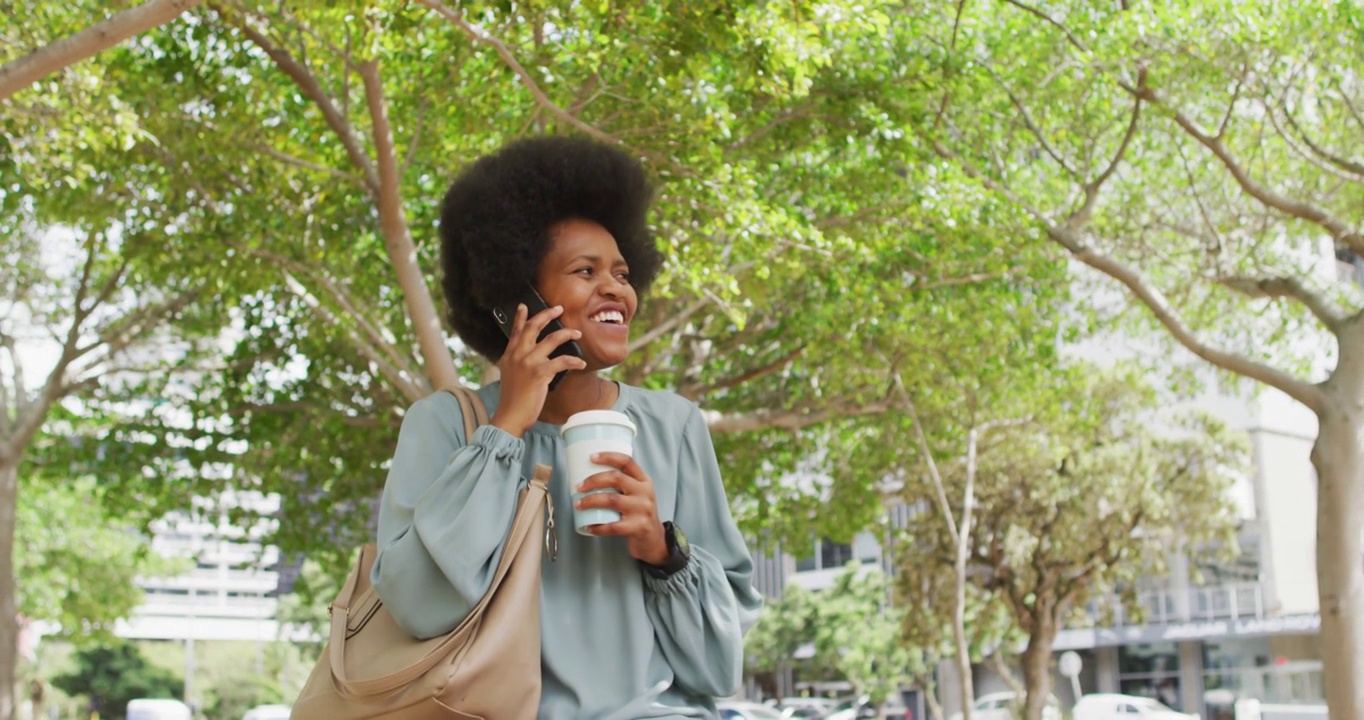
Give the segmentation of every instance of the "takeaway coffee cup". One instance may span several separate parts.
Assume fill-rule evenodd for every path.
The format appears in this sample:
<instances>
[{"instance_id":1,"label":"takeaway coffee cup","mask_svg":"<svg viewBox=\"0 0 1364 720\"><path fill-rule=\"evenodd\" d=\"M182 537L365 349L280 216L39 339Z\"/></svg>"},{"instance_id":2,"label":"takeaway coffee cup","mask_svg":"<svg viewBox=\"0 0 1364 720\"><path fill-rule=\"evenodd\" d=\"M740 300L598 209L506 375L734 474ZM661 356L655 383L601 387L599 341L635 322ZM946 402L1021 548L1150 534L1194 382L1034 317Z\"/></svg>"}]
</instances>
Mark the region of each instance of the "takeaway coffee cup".
<instances>
[{"instance_id":1,"label":"takeaway coffee cup","mask_svg":"<svg viewBox=\"0 0 1364 720\"><path fill-rule=\"evenodd\" d=\"M591 462L592 455L601 452L614 452L632 456L636 428L625 414L608 410L591 410L577 413L569 417L559 432L567 443L567 479L573 489L589 476L615 468ZM600 489L584 493L573 492L575 529L581 534L590 535L588 528L593 525L618 522L622 518L617 511L603 508L576 509L576 502L585 495L616 491L609 489Z\"/></svg>"}]
</instances>

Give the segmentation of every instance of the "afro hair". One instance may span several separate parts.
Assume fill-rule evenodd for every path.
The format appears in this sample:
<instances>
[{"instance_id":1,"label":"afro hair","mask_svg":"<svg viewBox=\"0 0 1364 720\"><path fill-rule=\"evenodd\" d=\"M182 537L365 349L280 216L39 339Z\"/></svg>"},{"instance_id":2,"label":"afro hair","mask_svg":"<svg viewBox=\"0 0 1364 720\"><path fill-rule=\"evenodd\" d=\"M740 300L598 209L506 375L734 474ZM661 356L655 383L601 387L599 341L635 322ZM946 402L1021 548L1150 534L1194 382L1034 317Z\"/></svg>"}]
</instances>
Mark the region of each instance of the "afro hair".
<instances>
[{"instance_id":1,"label":"afro hair","mask_svg":"<svg viewBox=\"0 0 1364 720\"><path fill-rule=\"evenodd\" d=\"M621 150L589 139L558 136L539 136L515 141L478 160L455 179L444 197L440 218L442 284L451 326L468 347L496 362L505 350L506 339L492 315L492 309L518 297L526 284L532 283L539 263L550 247L551 229L559 222L573 218L594 221L610 232L630 269L631 284L641 293L649 287L663 263L649 231L646 218L653 193L641 164Z\"/></svg>"}]
</instances>

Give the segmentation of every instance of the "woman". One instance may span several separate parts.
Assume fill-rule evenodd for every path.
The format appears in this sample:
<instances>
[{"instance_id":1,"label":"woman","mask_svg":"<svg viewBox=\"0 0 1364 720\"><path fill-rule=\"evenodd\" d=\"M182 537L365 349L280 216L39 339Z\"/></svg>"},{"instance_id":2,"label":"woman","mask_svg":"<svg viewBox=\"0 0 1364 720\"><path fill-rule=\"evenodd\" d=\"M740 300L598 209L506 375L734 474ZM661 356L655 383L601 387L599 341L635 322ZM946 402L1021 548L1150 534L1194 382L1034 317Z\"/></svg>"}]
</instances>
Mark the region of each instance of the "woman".
<instances>
[{"instance_id":1,"label":"woman","mask_svg":"<svg viewBox=\"0 0 1364 720\"><path fill-rule=\"evenodd\" d=\"M730 513L709 433L696 406L674 394L640 389L604 379L598 373L625 360L639 296L662 266L645 221L651 193L641 166L619 150L584 139L542 137L518 141L478 161L452 184L444 200L441 222L443 284L452 325L466 345L497 363L502 379L479 390L492 416L464 445L459 407L452 396L440 392L415 403L406 414L382 499L373 583L397 621L418 638L449 632L484 594L491 581L518 495L537 463L556 468L549 492L562 518L573 503L562 475L566 457L558 426L575 412L605 408L625 413L638 428L633 458L607 453L596 460L615 469L589 477L579 491L608 487L619 492L588 495L577 508L606 507L622 514L619 522L592 526L592 537L559 528L557 560L542 564L542 719L713 718L716 698L734 694L742 678L742 632L755 620L762 601L751 585L751 558ZM493 310L525 294L530 283L550 308L533 316L519 305L509 339L495 321ZM550 353L571 339L581 348L581 358ZM537 343L540 331L556 318L564 327ZM550 381L562 371L566 374L551 392Z\"/></svg>"}]
</instances>

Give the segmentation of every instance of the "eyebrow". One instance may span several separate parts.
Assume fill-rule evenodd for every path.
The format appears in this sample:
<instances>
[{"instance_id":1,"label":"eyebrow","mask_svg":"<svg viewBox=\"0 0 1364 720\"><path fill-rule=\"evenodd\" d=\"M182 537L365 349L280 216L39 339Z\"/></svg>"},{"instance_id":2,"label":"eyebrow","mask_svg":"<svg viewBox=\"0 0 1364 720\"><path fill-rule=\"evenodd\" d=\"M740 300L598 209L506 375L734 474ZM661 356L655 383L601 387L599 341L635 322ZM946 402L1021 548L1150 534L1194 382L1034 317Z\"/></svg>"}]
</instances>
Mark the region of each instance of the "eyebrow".
<instances>
[{"instance_id":1,"label":"eyebrow","mask_svg":"<svg viewBox=\"0 0 1364 720\"><path fill-rule=\"evenodd\" d=\"M585 260L594 263L598 263L602 260L601 256L585 254L574 257L569 263L570 264ZM613 262L613 266L628 265L627 261L623 258L620 258Z\"/></svg>"}]
</instances>

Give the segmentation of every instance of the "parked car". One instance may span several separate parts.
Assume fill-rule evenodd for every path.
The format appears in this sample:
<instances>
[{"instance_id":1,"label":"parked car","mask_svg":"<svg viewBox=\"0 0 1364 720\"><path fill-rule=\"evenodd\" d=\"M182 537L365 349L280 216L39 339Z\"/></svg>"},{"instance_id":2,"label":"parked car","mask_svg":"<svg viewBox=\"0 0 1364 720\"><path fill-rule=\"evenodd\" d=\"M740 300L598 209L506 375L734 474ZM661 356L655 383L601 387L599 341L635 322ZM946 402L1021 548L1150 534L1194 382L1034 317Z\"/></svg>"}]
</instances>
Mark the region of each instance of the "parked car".
<instances>
[{"instance_id":1,"label":"parked car","mask_svg":"<svg viewBox=\"0 0 1364 720\"><path fill-rule=\"evenodd\" d=\"M833 713L827 716L824 720L867 720L878 718L876 709L867 696L862 696L854 702L843 705ZM889 720L909 720L913 717L898 695L890 698L886 701L884 707L885 717Z\"/></svg>"},{"instance_id":2,"label":"parked car","mask_svg":"<svg viewBox=\"0 0 1364 720\"><path fill-rule=\"evenodd\" d=\"M1198 720L1199 715L1179 712L1151 698L1118 694L1093 694L1083 696L1076 704L1072 712L1073 720Z\"/></svg>"},{"instance_id":3,"label":"parked car","mask_svg":"<svg viewBox=\"0 0 1364 720\"><path fill-rule=\"evenodd\" d=\"M145 698L128 701L125 716L128 720L192 720L192 709L186 704L178 700L170 699L150 699Z\"/></svg>"},{"instance_id":4,"label":"parked car","mask_svg":"<svg viewBox=\"0 0 1364 720\"><path fill-rule=\"evenodd\" d=\"M781 712L769 706L751 702L727 701L722 701L717 704L720 720L783 720Z\"/></svg>"},{"instance_id":5,"label":"parked car","mask_svg":"<svg viewBox=\"0 0 1364 720\"><path fill-rule=\"evenodd\" d=\"M972 705L971 720L1012 720L1021 709L1025 698L1009 691L987 694L977 699ZM1043 720L1063 720L1059 700L1052 694L1043 707ZM963 714L959 712L952 715L950 720L962 720Z\"/></svg>"},{"instance_id":6,"label":"parked car","mask_svg":"<svg viewBox=\"0 0 1364 720\"><path fill-rule=\"evenodd\" d=\"M291 710L290 706L280 704L257 705L246 712L241 720L289 720Z\"/></svg>"},{"instance_id":7,"label":"parked car","mask_svg":"<svg viewBox=\"0 0 1364 720\"><path fill-rule=\"evenodd\" d=\"M829 698L805 697L790 697L776 700L772 705L781 712L782 717L788 720L821 720L834 711L837 701Z\"/></svg>"}]
</instances>

